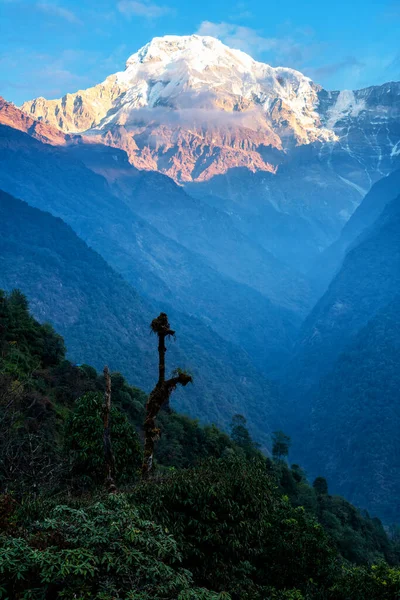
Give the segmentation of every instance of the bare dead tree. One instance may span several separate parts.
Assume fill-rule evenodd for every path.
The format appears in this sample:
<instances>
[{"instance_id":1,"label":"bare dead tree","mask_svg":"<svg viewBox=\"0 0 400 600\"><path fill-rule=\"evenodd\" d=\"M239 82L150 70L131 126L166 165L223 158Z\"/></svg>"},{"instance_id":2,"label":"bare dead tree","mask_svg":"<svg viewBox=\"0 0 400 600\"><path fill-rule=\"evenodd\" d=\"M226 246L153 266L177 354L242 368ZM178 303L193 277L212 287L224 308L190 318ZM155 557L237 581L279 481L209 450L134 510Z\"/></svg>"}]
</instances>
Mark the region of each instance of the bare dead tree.
<instances>
[{"instance_id":1,"label":"bare dead tree","mask_svg":"<svg viewBox=\"0 0 400 600\"><path fill-rule=\"evenodd\" d=\"M192 377L188 374L178 369L174 372L174 376L166 381L165 376L165 354L167 350L165 343L166 338L172 337L176 334L170 327L166 313L160 313L160 315L151 322L151 329L158 337L159 371L159 377L156 386L150 394L146 404L146 416L144 424L144 433L145 437L144 452L144 456L142 468L142 478L147 480L153 468L154 446L160 435L160 431L156 426L155 420L162 406L169 408L169 398L174 389L179 385L185 386L192 381Z\"/></svg>"},{"instance_id":2,"label":"bare dead tree","mask_svg":"<svg viewBox=\"0 0 400 600\"><path fill-rule=\"evenodd\" d=\"M109 492L116 492L115 477L115 462L112 448L110 430L111 395L111 378L109 370L106 365L104 368L105 389L103 411L104 428L103 437L105 464L106 473L105 482L106 487Z\"/></svg>"}]
</instances>

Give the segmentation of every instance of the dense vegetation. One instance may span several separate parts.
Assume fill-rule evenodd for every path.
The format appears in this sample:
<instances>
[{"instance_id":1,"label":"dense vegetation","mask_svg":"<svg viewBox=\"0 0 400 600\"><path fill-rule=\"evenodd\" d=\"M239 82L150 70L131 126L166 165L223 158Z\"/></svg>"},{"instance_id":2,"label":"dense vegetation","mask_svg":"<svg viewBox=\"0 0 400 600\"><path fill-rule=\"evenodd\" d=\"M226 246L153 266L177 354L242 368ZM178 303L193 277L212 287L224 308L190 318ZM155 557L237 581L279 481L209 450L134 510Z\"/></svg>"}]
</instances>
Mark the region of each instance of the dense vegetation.
<instances>
[{"instance_id":1,"label":"dense vegetation","mask_svg":"<svg viewBox=\"0 0 400 600\"><path fill-rule=\"evenodd\" d=\"M309 468L316 469L318 464L326 464L326 475L335 483L335 489L359 505L364 503L387 522L392 523L398 519L400 507L400 476L397 459L400 454L400 441L397 433L400 416L399 394L400 384L400 298L398 294L393 301L381 308L375 317L360 331L352 342L338 358L331 373L324 378L316 392L312 420L313 433L307 451ZM340 477L346 471L347 477Z\"/></svg>"},{"instance_id":2,"label":"dense vegetation","mask_svg":"<svg viewBox=\"0 0 400 600\"><path fill-rule=\"evenodd\" d=\"M66 360L63 340L49 325L40 325L29 313L26 299L19 291L0 295L0 536L0 595L5 598L80 598L150 600L218 600L318 600L393 600L400 597L399 551L394 540L389 540L379 520L361 513L342 498L330 495L326 481L319 476L310 487L300 466L287 464L290 441L281 431L274 434L273 459L265 457L250 438L245 419L237 414L232 421L230 437L213 426L206 426L172 411L162 410L158 420L162 433L157 448L157 465L152 479L141 483L138 472L142 453L142 427L146 394L128 385L120 373L112 374L111 436L115 458L117 493L108 494L104 486L103 427L103 406L104 378L88 365L75 366Z\"/></svg>"}]
</instances>

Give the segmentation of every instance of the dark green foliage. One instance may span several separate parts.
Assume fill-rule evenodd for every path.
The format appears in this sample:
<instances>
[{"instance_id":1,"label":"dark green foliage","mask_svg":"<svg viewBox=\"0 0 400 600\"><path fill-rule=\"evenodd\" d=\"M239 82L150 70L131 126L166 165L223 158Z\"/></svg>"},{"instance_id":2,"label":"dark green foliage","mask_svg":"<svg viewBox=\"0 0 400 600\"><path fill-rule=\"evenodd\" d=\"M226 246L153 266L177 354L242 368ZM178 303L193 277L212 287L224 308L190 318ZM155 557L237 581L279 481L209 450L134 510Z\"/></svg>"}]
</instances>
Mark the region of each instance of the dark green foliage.
<instances>
[{"instance_id":1,"label":"dark green foliage","mask_svg":"<svg viewBox=\"0 0 400 600\"><path fill-rule=\"evenodd\" d=\"M289 453L289 450L291 443L290 437L285 434L281 431L277 431L273 433L272 440L272 455L274 459L280 460L287 457Z\"/></svg>"},{"instance_id":2,"label":"dark green foliage","mask_svg":"<svg viewBox=\"0 0 400 600\"><path fill-rule=\"evenodd\" d=\"M249 461L234 454L223 459L213 459L196 469L179 472L158 482L140 486L133 492L132 501L135 505L142 505L142 513L147 518L160 520L174 534L182 549L184 566L193 572L196 581L207 587L229 591L233 598L261 600L267 596L269 586L284 590L293 588L306 589L310 578L318 585L326 581L335 559L335 553L321 527L300 508L292 508L288 500L277 493L274 478L267 475L265 458L260 458Z\"/></svg>"},{"instance_id":3,"label":"dark green foliage","mask_svg":"<svg viewBox=\"0 0 400 600\"><path fill-rule=\"evenodd\" d=\"M390 542L380 520L376 518L371 518L367 512L359 510L342 497L328 494L328 484L324 478L318 476L312 487L308 484L304 473L297 464L290 468L280 460L272 467L278 478L281 493L288 495L293 506L303 506L308 514L315 517L327 533L341 555L348 560L357 564L371 564L385 560L392 564L397 564L400 554L396 548L396 544Z\"/></svg>"},{"instance_id":4,"label":"dark green foliage","mask_svg":"<svg viewBox=\"0 0 400 600\"><path fill-rule=\"evenodd\" d=\"M231 438L236 445L244 452L246 457L250 458L256 455L259 444L253 441L248 430L246 426L246 420L244 416L239 414L233 416L231 424Z\"/></svg>"},{"instance_id":5,"label":"dark green foliage","mask_svg":"<svg viewBox=\"0 0 400 600\"><path fill-rule=\"evenodd\" d=\"M14 535L8 534L0 536L0 595L9 598L50 598L111 600L117 598L134 600L217 600L220 596L209 591L194 588L191 574L180 567L180 555L176 541L159 526L152 522L143 520L135 509L130 506L122 495L111 495L98 502L92 502L79 508L72 508L66 505L56 506L49 515L21 529Z\"/></svg>"},{"instance_id":6,"label":"dark green foliage","mask_svg":"<svg viewBox=\"0 0 400 600\"><path fill-rule=\"evenodd\" d=\"M211 457L220 457L228 449L232 449L234 444L227 434L218 429L215 425L207 426L200 426L199 422L177 413L168 414L161 411L159 418L159 423L161 431L161 438L156 449L156 458L160 464L170 467L181 468L186 468L197 464L204 459Z\"/></svg>"},{"instance_id":7,"label":"dark green foliage","mask_svg":"<svg viewBox=\"0 0 400 600\"><path fill-rule=\"evenodd\" d=\"M314 480L313 484L313 487L317 494L319 495L323 495L328 494L328 485L327 480L323 477L318 477Z\"/></svg>"},{"instance_id":8,"label":"dark green foliage","mask_svg":"<svg viewBox=\"0 0 400 600\"><path fill-rule=\"evenodd\" d=\"M27 298L18 290L13 290L8 295L0 290L0 347L1 351L0 358L0 366L2 374L8 373L14 377L26 377L31 375L32 371L56 365L65 357L65 348L63 340L53 329L49 324L40 325L29 313Z\"/></svg>"},{"instance_id":9,"label":"dark green foliage","mask_svg":"<svg viewBox=\"0 0 400 600\"><path fill-rule=\"evenodd\" d=\"M104 481L105 477L103 438L103 396L99 393L89 392L77 400L67 422L64 446L67 454L69 466L69 474L74 485L87 486L101 485ZM110 418L110 431L116 471L116 484L125 485L134 481L141 462L142 451L136 431L125 415L115 407L112 407Z\"/></svg>"},{"instance_id":10,"label":"dark green foliage","mask_svg":"<svg viewBox=\"0 0 400 600\"><path fill-rule=\"evenodd\" d=\"M337 581L333 587L331 593L332 600L399 600L400 596L400 569L390 567L384 563L379 563L368 568L364 567L354 567L345 565L340 574Z\"/></svg>"},{"instance_id":11,"label":"dark green foliage","mask_svg":"<svg viewBox=\"0 0 400 600\"><path fill-rule=\"evenodd\" d=\"M40 325L29 313L26 298L18 291L14 291L7 295L0 291L0 451L0 489L38 490L42 481L49 486L58 464L57 449L52 443L50 430L55 427L56 415L51 401L42 388L45 388L44 373L63 359L65 351L63 340L49 325Z\"/></svg>"}]
</instances>

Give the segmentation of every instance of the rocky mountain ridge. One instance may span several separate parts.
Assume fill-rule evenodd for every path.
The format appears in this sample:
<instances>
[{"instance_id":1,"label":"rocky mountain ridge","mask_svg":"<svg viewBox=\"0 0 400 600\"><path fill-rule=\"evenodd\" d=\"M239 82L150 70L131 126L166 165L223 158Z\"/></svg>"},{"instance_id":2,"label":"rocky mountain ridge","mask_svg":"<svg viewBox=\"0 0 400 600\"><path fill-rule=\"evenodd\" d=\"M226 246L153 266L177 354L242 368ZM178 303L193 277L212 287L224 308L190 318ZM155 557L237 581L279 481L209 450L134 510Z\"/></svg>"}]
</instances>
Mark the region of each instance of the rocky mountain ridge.
<instances>
[{"instance_id":1,"label":"rocky mountain ridge","mask_svg":"<svg viewBox=\"0 0 400 600\"><path fill-rule=\"evenodd\" d=\"M56 100L37 99L23 104L22 109L29 114L68 133L89 132L100 137L104 143L126 149L134 166L164 172L178 181L206 180L233 167L246 167L253 171L275 171L277 165L263 155L262 149L267 146L283 152L292 145L334 141L336 137L334 132L322 126L316 110L320 88L298 71L282 67L274 68L254 60L243 52L229 48L214 38L194 35L155 38L127 60L125 71L111 75L101 84Z\"/></svg>"}]
</instances>

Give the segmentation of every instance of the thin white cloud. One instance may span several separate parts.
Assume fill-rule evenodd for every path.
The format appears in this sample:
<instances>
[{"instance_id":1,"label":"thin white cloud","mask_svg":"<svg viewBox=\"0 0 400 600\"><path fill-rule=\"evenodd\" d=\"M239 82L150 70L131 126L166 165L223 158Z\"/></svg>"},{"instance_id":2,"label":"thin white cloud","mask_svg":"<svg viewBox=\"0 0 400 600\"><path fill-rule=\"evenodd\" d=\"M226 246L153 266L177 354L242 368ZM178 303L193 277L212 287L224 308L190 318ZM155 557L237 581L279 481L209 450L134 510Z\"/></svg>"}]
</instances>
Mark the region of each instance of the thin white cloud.
<instances>
[{"instance_id":1,"label":"thin white cloud","mask_svg":"<svg viewBox=\"0 0 400 600\"><path fill-rule=\"evenodd\" d=\"M74 12L59 5L49 3L45 2L40 2L35 5L36 9L51 16L54 16L65 20L71 23L78 24L82 24L81 20L76 16Z\"/></svg>"},{"instance_id":2,"label":"thin white cloud","mask_svg":"<svg viewBox=\"0 0 400 600\"><path fill-rule=\"evenodd\" d=\"M170 8L166 6L155 4L151 2L144 2L140 0L121 0L117 5L118 11L129 18L133 16L146 17L144 18L153 19L158 18L172 12Z\"/></svg>"},{"instance_id":3,"label":"thin white cloud","mask_svg":"<svg viewBox=\"0 0 400 600\"><path fill-rule=\"evenodd\" d=\"M252 28L228 22L217 23L203 20L197 32L200 35L208 35L218 38L229 46L244 51L256 59L266 61L273 66L284 66L298 69L302 69L311 58L318 55L321 49L321 44L315 42L313 29L307 27L290 29L289 34L276 37L266 37L256 30Z\"/></svg>"},{"instance_id":4,"label":"thin white cloud","mask_svg":"<svg viewBox=\"0 0 400 600\"><path fill-rule=\"evenodd\" d=\"M321 67L306 69L307 74L311 77L317 81L322 78L330 77L335 75L341 71L348 69L352 69L358 72L366 65L354 57L347 57L341 61L320 66Z\"/></svg>"},{"instance_id":5,"label":"thin white cloud","mask_svg":"<svg viewBox=\"0 0 400 600\"><path fill-rule=\"evenodd\" d=\"M277 48L278 40L274 38L269 38L261 36L256 30L248 27L225 22L216 23L209 21L203 21L200 26L197 32L200 35L216 37L231 47L244 51L257 57L264 52Z\"/></svg>"}]
</instances>

